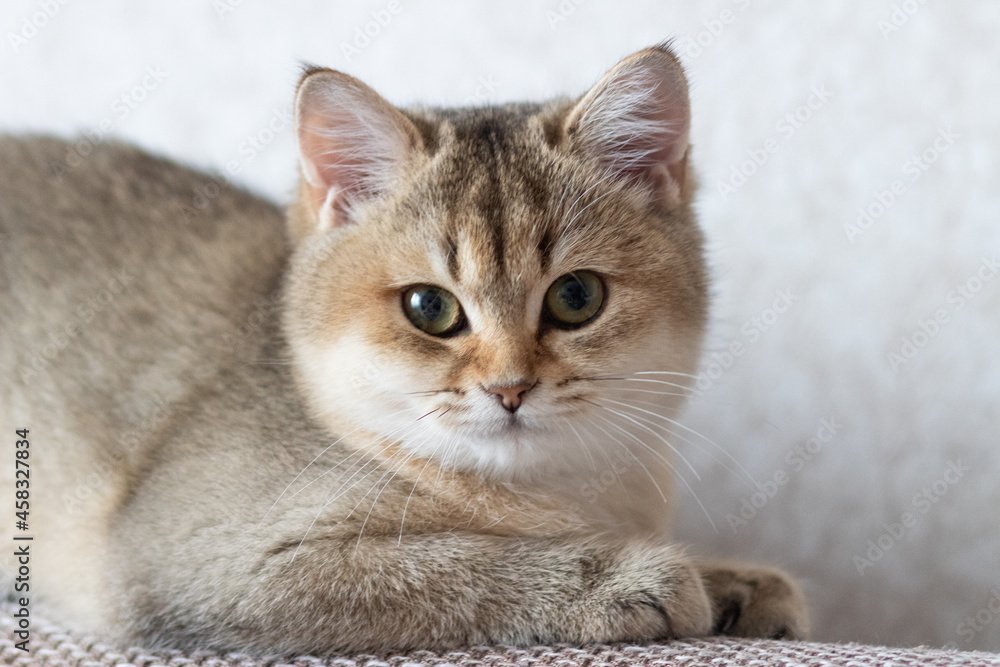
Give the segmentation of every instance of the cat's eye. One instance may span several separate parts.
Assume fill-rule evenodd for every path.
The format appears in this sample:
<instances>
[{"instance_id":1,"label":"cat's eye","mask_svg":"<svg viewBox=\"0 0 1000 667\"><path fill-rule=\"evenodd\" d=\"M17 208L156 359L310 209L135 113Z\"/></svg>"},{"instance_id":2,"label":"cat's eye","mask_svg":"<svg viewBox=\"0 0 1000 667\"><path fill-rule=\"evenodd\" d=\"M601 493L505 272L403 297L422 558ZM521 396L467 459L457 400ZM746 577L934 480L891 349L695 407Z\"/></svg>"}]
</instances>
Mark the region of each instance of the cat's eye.
<instances>
[{"instance_id":1,"label":"cat's eye","mask_svg":"<svg viewBox=\"0 0 1000 667\"><path fill-rule=\"evenodd\" d=\"M458 299L452 294L442 288L430 285L415 285L404 290L402 296L402 308L409 320L419 329L431 335L443 337L457 333L465 327L465 317Z\"/></svg>"},{"instance_id":2,"label":"cat's eye","mask_svg":"<svg viewBox=\"0 0 1000 667\"><path fill-rule=\"evenodd\" d=\"M572 329L590 322L599 312L604 300L604 285L600 277L588 271L576 271L559 277L549 288L545 297L545 314L550 322L561 328Z\"/></svg>"}]
</instances>

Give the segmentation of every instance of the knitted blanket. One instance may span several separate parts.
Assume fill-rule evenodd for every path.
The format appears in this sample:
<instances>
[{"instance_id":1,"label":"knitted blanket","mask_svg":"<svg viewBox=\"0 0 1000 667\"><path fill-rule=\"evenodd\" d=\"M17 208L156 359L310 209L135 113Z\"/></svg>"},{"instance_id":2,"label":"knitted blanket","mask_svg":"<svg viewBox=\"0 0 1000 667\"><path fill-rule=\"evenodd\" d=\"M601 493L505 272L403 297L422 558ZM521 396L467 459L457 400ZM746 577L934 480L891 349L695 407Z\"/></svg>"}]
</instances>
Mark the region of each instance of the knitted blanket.
<instances>
[{"instance_id":1,"label":"knitted blanket","mask_svg":"<svg viewBox=\"0 0 1000 667\"><path fill-rule=\"evenodd\" d=\"M28 653L16 648L14 606L4 602L0 607L0 664L96 667L106 666L129 667L183 666L246 667L292 665L306 667L332 666L341 667L583 667L624 667L630 665L709 667L772 665L861 666L938 666L951 665L1000 667L1000 654L951 651L922 648L903 649L847 644L829 644L721 638L684 640L640 645L537 646L524 648L502 646L476 647L450 652L414 651L407 654L350 655L322 658L307 656L268 660L251 658L246 655L199 652L188 654L175 651L148 651L138 648L118 648L93 638L74 635L35 615L32 620Z\"/></svg>"}]
</instances>

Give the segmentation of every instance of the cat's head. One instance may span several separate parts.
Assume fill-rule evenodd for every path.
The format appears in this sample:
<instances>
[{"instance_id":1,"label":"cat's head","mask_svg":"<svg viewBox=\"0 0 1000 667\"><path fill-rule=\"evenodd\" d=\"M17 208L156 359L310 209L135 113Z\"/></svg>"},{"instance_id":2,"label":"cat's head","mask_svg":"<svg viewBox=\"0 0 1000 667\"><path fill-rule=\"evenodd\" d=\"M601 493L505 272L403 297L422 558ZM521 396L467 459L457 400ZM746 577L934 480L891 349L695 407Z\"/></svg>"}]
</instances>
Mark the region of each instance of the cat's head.
<instances>
[{"instance_id":1,"label":"cat's head","mask_svg":"<svg viewBox=\"0 0 1000 667\"><path fill-rule=\"evenodd\" d=\"M501 478L514 478L539 471L566 471L593 462L594 448L639 447L633 440L652 440L642 431L662 427L656 416L677 407L697 361L706 318L707 292L701 237L691 210L693 182L688 163L689 101L685 77L676 57L665 47L654 47L625 58L578 100L457 110L400 110L351 76L323 68L306 71L298 90L295 115L304 177L289 217L296 248L286 287L285 326L297 373L316 415L351 442L374 451L395 443L400 451Z\"/></svg>"}]
</instances>

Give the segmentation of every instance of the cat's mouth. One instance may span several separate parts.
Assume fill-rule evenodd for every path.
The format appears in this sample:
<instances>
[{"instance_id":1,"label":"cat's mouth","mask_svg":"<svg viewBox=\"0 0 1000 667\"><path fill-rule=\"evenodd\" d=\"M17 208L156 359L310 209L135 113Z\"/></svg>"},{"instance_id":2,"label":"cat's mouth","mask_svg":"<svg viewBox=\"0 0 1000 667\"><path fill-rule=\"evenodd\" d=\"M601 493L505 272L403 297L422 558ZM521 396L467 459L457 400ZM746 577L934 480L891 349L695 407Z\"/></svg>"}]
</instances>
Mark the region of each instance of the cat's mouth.
<instances>
[{"instance_id":1,"label":"cat's mouth","mask_svg":"<svg viewBox=\"0 0 1000 667\"><path fill-rule=\"evenodd\" d=\"M484 437L489 439L498 438L502 439L521 436L538 431L542 425L535 418L522 412L497 414L483 414L473 410L452 408L444 410L440 420L443 427L461 436L465 435L480 438Z\"/></svg>"},{"instance_id":2,"label":"cat's mouth","mask_svg":"<svg viewBox=\"0 0 1000 667\"><path fill-rule=\"evenodd\" d=\"M506 435L516 433L523 433L531 429L527 420L515 414L491 420L482 420L468 419L455 422L452 427L484 435Z\"/></svg>"}]
</instances>

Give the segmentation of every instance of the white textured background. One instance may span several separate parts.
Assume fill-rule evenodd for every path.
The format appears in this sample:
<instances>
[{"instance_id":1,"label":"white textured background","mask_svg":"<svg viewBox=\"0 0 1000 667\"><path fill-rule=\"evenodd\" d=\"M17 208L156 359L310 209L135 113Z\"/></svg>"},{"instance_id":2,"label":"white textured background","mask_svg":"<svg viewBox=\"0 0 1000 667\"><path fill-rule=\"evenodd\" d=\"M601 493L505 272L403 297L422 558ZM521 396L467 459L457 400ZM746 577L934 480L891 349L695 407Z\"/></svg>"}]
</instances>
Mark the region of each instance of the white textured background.
<instances>
[{"instance_id":1,"label":"white textured background","mask_svg":"<svg viewBox=\"0 0 1000 667\"><path fill-rule=\"evenodd\" d=\"M702 479L687 474L707 513L685 496L677 529L698 553L731 555L780 564L802 577L812 600L816 638L1000 650L1000 277L981 267L1000 254L1000 4L993 2L693 2L509 1L501 3L409 2L349 58L343 49L388 2L188 0L170 2L4 0L0 15L0 129L66 133L101 129L202 167L238 170L236 179L286 201L295 171L293 139L285 120L301 59L343 69L364 79L396 103L494 102L581 92L622 55L668 37L676 37L693 82L695 160L702 178L700 214L711 241L718 280L712 375L686 421L724 448L757 482L780 479L766 500L713 445L682 443ZM844 231L896 179L901 193L859 236ZM718 189L748 157L766 146L773 150L755 172L725 197ZM827 419L836 425L834 437L813 443L809 461L797 454ZM883 537L870 566L857 562L906 511L913 520ZM890 363L906 339L916 344L905 364ZM783 314L768 312L780 290L792 296ZM923 171L909 160L925 151L936 160ZM761 506L737 526L743 499ZM941 314L943 323L924 337L920 324ZM953 138L935 155L934 140L949 128ZM148 67L161 73L139 91ZM965 472L944 482L950 462ZM781 119L797 112L803 120L796 127ZM807 109L812 89L828 91ZM729 360L724 353L735 343L740 353ZM915 498L925 487L935 503Z\"/></svg>"}]
</instances>

